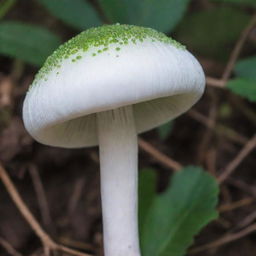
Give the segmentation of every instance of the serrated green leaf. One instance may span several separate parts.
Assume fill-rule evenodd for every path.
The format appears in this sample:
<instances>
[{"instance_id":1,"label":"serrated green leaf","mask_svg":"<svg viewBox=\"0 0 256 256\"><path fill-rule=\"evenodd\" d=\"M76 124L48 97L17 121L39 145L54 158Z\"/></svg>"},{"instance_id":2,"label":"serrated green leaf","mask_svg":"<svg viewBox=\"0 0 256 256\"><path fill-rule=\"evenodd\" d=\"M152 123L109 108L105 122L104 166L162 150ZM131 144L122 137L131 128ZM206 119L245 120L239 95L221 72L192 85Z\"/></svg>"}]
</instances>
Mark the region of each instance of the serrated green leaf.
<instances>
[{"instance_id":1,"label":"serrated green leaf","mask_svg":"<svg viewBox=\"0 0 256 256\"><path fill-rule=\"evenodd\" d=\"M50 13L61 20L65 23L79 30L83 30L88 28L91 27L101 25L102 23L99 16L94 8L85 0L37 0L48 9Z\"/></svg>"},{"instance_id":2,"label":"serrated green leaf","mask_svg":"<svg viewBox=\"0 0 256 256\"><path fill-rule=\"evenodd\" d=\"M156 171L152 169L144 169L140 171L139 176L139 197L139 228L140 234L143 229L143 226L145 222L146 216L148 211L151 206L155 196L156 196Z\"/></svg>"},{"instance_id":3,"label":"serrated green leaf","mask_svg":"<svg viewBox=\"0 0 256 256\"><path fill-rule=\"evenodd\" d=\"M227 83L227 87L233 92L243 97L244 97L253 102L256 102L256 80L253 80L241 78L239 78L231 80Z\"/></svg>"},{"instance_id":4,"label":"serrated green leaf","mask_svg":"<svg viewBox=\"0 0 256 256\"><path fill-rule=\"evenodd\" d=\"M176 39L182 43L189 46L189 48L201 55L206 57L210 57L216 59L225 60L228 58L235 43L239 37L242 31L247 25L250 19L250 16L242 10L229 7L220 7L216 8L213 8L202 11L196 12L186 16L185 17L177 28L176 35Z\"/></svg>"},{"instance_id":5,"label":"serrated green leaf","mask_svg":"<svg viewBox=\"0 0 256 256\"><path fill-rule=\"evenodd\" d=\"M157 130L159 137L163 140L164 140L169 136L172 131L173 127L173 121L169 121L171 122L166 122L168 123L164 124L157 128Z\"/></svg>"},{"instance_id":6,"label":"serrated green leaf","mask_svg":"<svg viewBox=\"0 0 256 256\"><path fill-rule=\"evenodd\" d=\"M46 29L38 26L17 22L11 21L13 22L0 22L0 54L6 55L15 58L20 59L33 65L39 66L42 65L46 58L60 45L61 41L59 37Z\"/></svg>"},{"instance_id":7,"label":"serrated green leaf","mask_svg":"<svg viewBox=\"0 0 256 256\"><path fill-rule=\"evenodd\" d=\"M101 6L105 14L111 22L117 22L151 27L164 32L171 31L177 24L183 16L187 8L188 4L190 0L125 0L99 0Z\"/></svg>"},{"instance_id":8,"label":"serrated green leaf","mask_svg":"<svg viewBox=\"0 0 256 256\"><path fill-rule=\"evenodd\" d=\"M256 56L252 56L252 57L247 58L243 60L238 61L234 68L236 75L242 78L251 79L255 79L256 81Z\"/></svg>"},{"instance_id":9,"label":"serrated green leaf","mask_svg":"<svg viewBox=\"0 0 256 256\"><path fill-rule=\"evenodd\" d=\"M215 209L217 203L218 191L218 186L215 179L198 167L187 167L175 174L172 180L171 185L166 192L158 196L155 199L148 213L142 234L142 247L143 255L150 256L184 256L186 249L191 245L193 238L201 229L204 226L217 217L217 213Z\"/></svg>"}]
</instances>

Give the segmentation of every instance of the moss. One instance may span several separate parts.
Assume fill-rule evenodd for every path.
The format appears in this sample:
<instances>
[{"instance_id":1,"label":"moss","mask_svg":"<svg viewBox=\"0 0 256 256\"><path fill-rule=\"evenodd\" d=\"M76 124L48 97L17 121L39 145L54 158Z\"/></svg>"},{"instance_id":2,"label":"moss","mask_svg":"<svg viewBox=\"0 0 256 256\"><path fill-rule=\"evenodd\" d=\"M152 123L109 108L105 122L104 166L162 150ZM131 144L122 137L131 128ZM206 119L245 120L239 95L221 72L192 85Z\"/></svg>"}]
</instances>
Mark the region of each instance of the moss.
<instances>
[{"instance_id":1,"label":"moss","mask_svg":"<svg viewBox=\"0 0 256 256\"><path fill-rule=\"evenodd\" d=\"M122 45L135 44L138 42L142 42L146 39L149 39L153 42L160 42L172 45L183 50L185 47L171 38L168 37L164 34L153 29L130 25L124 25L116 24L114 25L106 25L99 27L89 29L85 31L74 37L59 47L52 55L48 57L45 63L36 76L33 85L37 83L39 80L43 79L55 68L60 68L62 60L72 57L72 62L76 62L80 60L83 56L73 56L82 51L87 52L91 48L98 48L96 52L92 53L92 56L95 56L110 49L113 43L116 50L120 52ZM116 46L120 45L120 47Z\"/></svg>"}]
</instances>

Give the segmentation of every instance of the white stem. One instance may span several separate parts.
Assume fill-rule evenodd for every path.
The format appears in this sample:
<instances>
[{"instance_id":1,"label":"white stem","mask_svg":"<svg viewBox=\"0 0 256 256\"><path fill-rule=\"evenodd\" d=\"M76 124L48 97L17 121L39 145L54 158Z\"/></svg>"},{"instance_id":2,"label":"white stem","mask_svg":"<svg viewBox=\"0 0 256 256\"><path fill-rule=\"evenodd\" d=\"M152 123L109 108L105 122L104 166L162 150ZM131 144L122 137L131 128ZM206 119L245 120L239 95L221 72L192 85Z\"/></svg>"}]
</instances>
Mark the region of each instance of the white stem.
<instances>
[{"instance_id":1,"label":"white stem","mask_svg":"<svg viewBox=\"0 0 256 256\"><path fill-rule=\"evenodd\" d=\"M138 169L138 151L137 136L134 122L132 106L125 107L100 113L97 114L97 119L100 153L101 175L101 190L103 217L104 248L105 256L140 256L138 235L137 212L137 191Z\"/></svg>"}]
</instances>

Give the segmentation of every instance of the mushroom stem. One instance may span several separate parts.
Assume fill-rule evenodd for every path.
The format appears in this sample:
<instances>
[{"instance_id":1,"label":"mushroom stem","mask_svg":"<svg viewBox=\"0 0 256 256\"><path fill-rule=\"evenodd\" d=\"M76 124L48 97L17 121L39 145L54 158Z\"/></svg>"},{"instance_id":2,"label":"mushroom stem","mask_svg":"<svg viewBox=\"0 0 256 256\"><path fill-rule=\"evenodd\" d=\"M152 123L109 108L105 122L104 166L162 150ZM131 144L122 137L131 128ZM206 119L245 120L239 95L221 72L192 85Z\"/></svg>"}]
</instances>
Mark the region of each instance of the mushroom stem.
<instances>
[{"instance_id":1,"label":"mushroom stem","mask_svg":"<svg viewBox=\"0 0 256 256\"><path fill-rule=\"evenodd\" d=\"M97 114L97 120L99 141L100 153L101 175L101 191L103 218L104 248L105 256L140 256L139 242L138 237L137 208L138 152L137 135L134 121L132 105L100 113Z\"/></svg>"}]
</instances>

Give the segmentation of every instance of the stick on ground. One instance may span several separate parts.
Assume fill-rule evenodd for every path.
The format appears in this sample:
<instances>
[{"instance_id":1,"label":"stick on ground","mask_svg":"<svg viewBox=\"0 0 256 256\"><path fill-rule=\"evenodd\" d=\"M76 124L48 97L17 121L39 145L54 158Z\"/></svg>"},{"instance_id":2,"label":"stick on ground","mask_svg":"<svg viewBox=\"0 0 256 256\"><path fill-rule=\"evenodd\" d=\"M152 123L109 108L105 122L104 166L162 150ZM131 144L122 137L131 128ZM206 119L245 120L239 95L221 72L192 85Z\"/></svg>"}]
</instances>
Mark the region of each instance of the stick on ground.
<instances>
[{"instance_id":1,"label":"stick on ground","mask_svg":"<svg viewBox=\"0 0 256 256\"><path fill-rule=\"evenodd\" d=\"M182 167L182 165L169 157L158 150L149 143L146 141L140 138L138 140L140 148L142 149L153 157L159 162L166 166L167 167L172 169L175 171L179 171Z\"/></svg>"},{"instance_id":2,"label":"stick on ground","mask_svg":"<svg viewBox=\"0 0 256 256\"><path fill-rule=\"evenodd\" d=\"M4 239L5 238L0 237L0 246L2 246L7 252L9 254L12 256L22 256L22 254L15 250L9 242Z\"/></svg>"},{"instance_id":3,"label":"stick on ground","mask_svg":"<svg viewBox=\"0 0 256 256\"><path fill-rule=\"evenodd\" d=\"M71 254L69 255L82 256L91 256L91 255L84 253L82 253L58 244L54 242L51 238L42 228L38 222L30 211L25 203L21 197L19 193L6 171L0 163L0 178L2 181L6 189L13 201L16 206L24 218L36 234L43 244L45 255L49 256L51 251L61 251Z\"/></svg>"},{"instance_id":4,"label":"stick on ground","mask_svg":"<svg viewBox=\"0 0 256 256\"><path fill-rule=\"evenodd\" d=\"M211 249L216 248L225 244L239 239L255 231L256 231L256 224L254 224L236 233L224 235L222 238L216 240L204 245L191 249L189 252L190 255L196 254L203 251Z\"/></svg>"},{"instance_id":5,"label":"stick on ground","mask_svg":"<svg viewBox=\"0 0 256 256\"><path fill-rule=\"evenodd\" d=\"M247 143L237 155L227 166L224 170L221 175L219 175L218 179L217 179L219 183L221 183L229 177L229 176L238 166L244 159L256 146L256 135L254 135Z\"/></svg>"}]
</instances>

